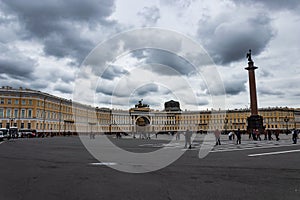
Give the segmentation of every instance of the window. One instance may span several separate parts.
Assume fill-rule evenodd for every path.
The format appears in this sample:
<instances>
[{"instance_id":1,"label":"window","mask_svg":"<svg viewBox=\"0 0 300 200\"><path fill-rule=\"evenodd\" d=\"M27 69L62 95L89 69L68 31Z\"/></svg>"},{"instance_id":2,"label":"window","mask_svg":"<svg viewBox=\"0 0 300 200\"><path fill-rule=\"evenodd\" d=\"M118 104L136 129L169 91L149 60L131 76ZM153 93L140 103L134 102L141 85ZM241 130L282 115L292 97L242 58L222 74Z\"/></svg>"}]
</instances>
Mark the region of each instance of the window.
<instances>
[{"instance_id":1,"label":"window","mask_svg":"<svg viewBox=\"0 0 300 200\"><path fill-rule=\"evenodd\" d=\"M4 116L4 109L1 108L0 111L0 118L3 118Z\"/></svg>"},{"instance_id":2,"label":"window","mask_svg":"<svg viewBox=\"0 0 300 200\"><path fill-rule=\"evenodd\" d=\"M28 118L32 118L32 110L30 108L28 111Z\"/></svg>"},{"instance_id":3,"label":"window","mask_svg":"<svg viewBox=\"0 0 300 200\"><path fill-rule=\"evenodd\" d=\"M7 109L6 112L6 116L7 118L11 117L11 109Z\"/></svg>"},{"instance_id":4,"label":"window","mask_svg":"<svg viewBox=\"0 0 300 200\"><path fill-rule=\"evenodd\" d=\"M32 99L28 100L29 105L32 106L33 104L32 100L30 100Z\"/></svg>"},{"instance_id":5,"label":"window","mask_svg":"<svg viewBox=\"0 0 300 200\"><path fill-rule=\"evenodd\" d=\"M24 123L21 123L21 129L24 129Z\"/></svg>"},{"instance_id":6,"label":"window","mask_svg":"<svg viewBox=\"0 0 300 200\"><path fill-rule=\"evenodd\" d=\"M17 99L15 99L15 103L13 104L18 105L19 104L19 100Z\"/></svg>"},{"instance_id":7,"label":"window","mask_svg":"<svg viewBox=\"0 0 300 200\"><path fill-rule=\"evenodd\" d=\"M8 99L7 102L7 104L12 104L12 100L10 99Z\"/></svg>"},{"instance_id":8,"label":"window","mask_svg":"<svg viewBox=\"0 0 300 200\"><path fill-rule=\"evenodd\" d=\"M26 105L26 100L24 99L22 99L21 103L23 104L21 105Z\"/></svg>"},{"instance_id":9,"label":"window","mask_svg":"<svg viewBox=\"0 0 300 200\"><path fill-rule=\"evenodd\" d=\"M31 129L31 123L28 123L27 126L28 129Z\"/></svg>"},{"instance_id":10,"label":"window","mask_svg":"<svg viewBox=\"0 0 300 200\"><path fill-rule=\"evenodd\" d=\"M17 119L18 115L18 109L14 109L14 117L16 117Z\"/></svg>"},{"instance_id":11,"label":"window","mask_svg":"<svg viewBox=\"0 0 300 200\"><path fill-rule=\"evenodd\" d=\"M4 99L2 97L0 100L1 105L2 104L4 104Z\"/></svg>"},{"instance_id":12,"label":"window","mask_svg":"<svg viewBox=\"0 0 300 200\"><path fill-rule=\"evenodd\" d=\"M21 118L25 118L25 110L23 108L21 111Z\"/></svg>"}]
</instances>

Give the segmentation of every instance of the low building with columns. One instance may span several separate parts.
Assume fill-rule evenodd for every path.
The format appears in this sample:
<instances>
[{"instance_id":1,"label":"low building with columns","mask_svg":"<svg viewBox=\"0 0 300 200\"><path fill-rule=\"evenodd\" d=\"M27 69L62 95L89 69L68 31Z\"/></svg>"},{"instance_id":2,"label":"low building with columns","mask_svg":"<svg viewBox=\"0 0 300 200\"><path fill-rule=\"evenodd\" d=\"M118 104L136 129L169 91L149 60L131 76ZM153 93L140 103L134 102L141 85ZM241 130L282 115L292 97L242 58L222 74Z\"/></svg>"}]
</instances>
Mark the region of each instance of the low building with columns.
<instances>
[{"instance_id":1,"label":"low building with columns","mask_svg":"<svg viewBox=\"0 0 300 200\"><path fill-rule=\"evenodd\" d=\"M219 110L183 111L180 107L179 102L171 101L165 103L166 108L160 111L151 109L149 105L143 104L141 99L133 108L125 110L94 107L76 102L39 91L21 88L15 89L7 86L0 88L0 128L5 128L16 127L20 130L31 130L40 133L60 135L67 133L91 133L89 132L112 134L118 132L129 133L133 134L137 132L172 133L179 131L184 131L189 128L191 130L200 133L205 133L217 129L226 132L239 129L247 131L247 119L250 115L250 109ZM300 108L276 107L272 108L264 108L258 109L259 115L263 116L263 124L266 129L286 131L295 128L300 129Z\"/></svg>"}]
</instances>

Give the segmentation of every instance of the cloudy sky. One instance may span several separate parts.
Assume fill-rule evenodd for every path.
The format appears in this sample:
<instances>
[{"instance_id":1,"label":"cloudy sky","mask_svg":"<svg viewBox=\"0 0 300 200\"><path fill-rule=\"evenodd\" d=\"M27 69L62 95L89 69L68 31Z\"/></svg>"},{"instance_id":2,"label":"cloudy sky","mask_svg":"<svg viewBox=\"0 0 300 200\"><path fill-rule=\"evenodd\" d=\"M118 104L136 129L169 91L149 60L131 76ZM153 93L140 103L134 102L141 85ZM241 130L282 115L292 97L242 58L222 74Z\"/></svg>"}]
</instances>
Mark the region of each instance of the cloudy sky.
<instances>
[{"instance_id":1,"label":"cloudy sky","mask_svg":"<svg viewBox=\"0 0 300 200\"><path fill-rule=\"evenodd\" d=\"M194 110L221 107L215 100L224 98L224 107L228 109L249 107L248 75L246 70L247 60L245 56L248 50L252 48L252 57L258 69L256 75L259 108L279 106L300 107L299 96L300 68L300 0L254 0L250 1L235 0L155 0L151 1L141 0L89 0L85 1L77 0L1 0L0 8L0 85L6 86L31 88L100 107L110 107L127 109L141 98L153 108L162 110L164 102L172 99L180 101L182 109ZM146 30L150 27L155 27L156 33L152 29Z\"/></svg>"}]
</instances>

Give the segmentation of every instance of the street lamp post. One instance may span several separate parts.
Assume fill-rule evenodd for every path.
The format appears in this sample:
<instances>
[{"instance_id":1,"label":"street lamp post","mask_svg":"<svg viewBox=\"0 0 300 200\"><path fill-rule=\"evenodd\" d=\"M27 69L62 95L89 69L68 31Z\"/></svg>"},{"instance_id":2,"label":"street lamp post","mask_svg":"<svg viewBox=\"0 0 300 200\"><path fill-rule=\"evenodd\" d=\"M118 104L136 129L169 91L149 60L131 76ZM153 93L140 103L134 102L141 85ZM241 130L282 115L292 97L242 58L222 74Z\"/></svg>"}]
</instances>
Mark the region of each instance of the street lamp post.
<instances>
[{"instance_id":1,"label":"street lamp post","mask_svg":"<svg viewBox=\"0 0 300 200\"><path fill-rule=\"evenodd\" d=\"M284 120L286 124L286 135L288 135L288 126L289 118L286 116L284 119Z\"/></svg>"}]
</instances>

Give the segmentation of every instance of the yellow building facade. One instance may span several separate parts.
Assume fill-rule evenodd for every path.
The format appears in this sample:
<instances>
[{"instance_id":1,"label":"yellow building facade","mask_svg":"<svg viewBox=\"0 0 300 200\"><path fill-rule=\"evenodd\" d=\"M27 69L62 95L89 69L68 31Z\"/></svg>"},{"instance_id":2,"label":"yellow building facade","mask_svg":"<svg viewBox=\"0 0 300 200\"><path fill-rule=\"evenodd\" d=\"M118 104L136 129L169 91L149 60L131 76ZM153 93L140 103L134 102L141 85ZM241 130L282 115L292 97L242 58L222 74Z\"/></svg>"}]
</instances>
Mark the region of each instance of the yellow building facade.
<instances>
[{"instance_id":1,"label":"yellow building facade","mask_svg":"<svg viewBox=\"0 0 300 200\"><path fill-rule=\"evenodd\" d=\"M250 115L250 109L222 110L190 111L158 111L152 110L148 107L138 108L132 108L128 110L123 110L93 107L89 105L82 104L39 91L21 88L17 89L9 87L2 87L0 90L0 128L18 127L21 130L33 130L39 133L52 134L58 135L68 133L88 133L92 132L103 133L111 133L122 132L133 133L142 130L149 132L171 132L184 131L188 129L201 133L218 129L222 131L228 131L240 129L247 130L247 119ZM287 129L300 128L300 109L275 107L259 109L259 115L263 116L265 128L273 130L277 129L284 131Z\"/></svg>"}]
</instances>

